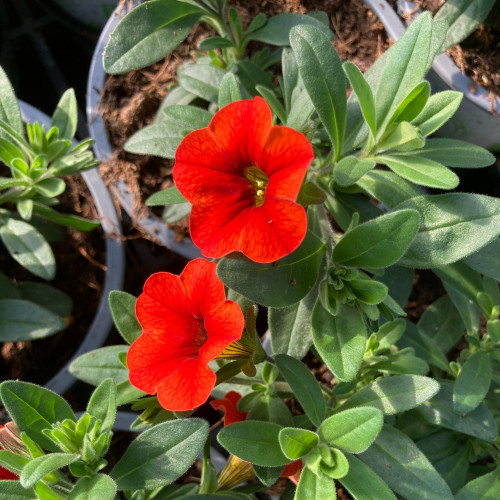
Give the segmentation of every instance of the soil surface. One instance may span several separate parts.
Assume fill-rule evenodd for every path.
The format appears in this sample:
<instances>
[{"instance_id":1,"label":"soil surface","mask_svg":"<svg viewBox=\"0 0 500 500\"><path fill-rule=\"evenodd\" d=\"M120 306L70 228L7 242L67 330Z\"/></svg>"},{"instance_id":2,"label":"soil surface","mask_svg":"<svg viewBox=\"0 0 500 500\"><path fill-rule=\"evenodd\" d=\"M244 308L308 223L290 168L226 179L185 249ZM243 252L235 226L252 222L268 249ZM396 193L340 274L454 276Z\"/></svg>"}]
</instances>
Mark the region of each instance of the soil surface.
<instances>
[{"instance_id":1,"label":"soil surface","mask_svg":"<svg viewBox=\"0 0 500 500\"><path fill-rule=\"evenodd\" d=\"M113 158L100 166L101 173L109 184L119 179L127 182L129 189L134 195L136 213L144 209L144 200L152 194L173 184L171 176L173 161L156 157L126 153L123 149L124 142L135 132L153 121L157 110L172 84L177 83L176 68L187 59L194 60L194 51L201 40L215 33L205 24L199 24L179 47L161 61L141 70L133 71L123 75L109 75L106 81L101 98L101 111L114 152ZM347 2L340 0L326 0L320 4L314 0L258 0L253 2L229 1L238 11L245 25L259 13L263 12L269 17L282 12L304 13L321 9L328 13L335 36L333 43L341 58L355 62L364 73L391 43L382 24L361 0ZM172 226L180 238L188 234L187 218Z\"/></svg>"},{"instance_id":2,"label":"soil surface","mask_svg":"<svg viewBox=\"0 0 500 500\"><path fill-rule=\"evenodd\" d=\"M74 307L66 329L48 338L25 342L6 342L0 345L0 380L15 379L43 384L59 371L70 358L83 340L94 317L100 298L105 274L105 244L101 227L88 233L63 228L64 239L50 244L56 258L57 271L55 279L50 282L38 278L24 269L4 251L0 254L0 270L16 281L35 281L49 284L69 295L72 299ZM71 213L92 219L96 219L98 215L89 191L81 177L66 177L67 189L59 198L61 201L60 212Z\"/></svg>"}]
</instances>

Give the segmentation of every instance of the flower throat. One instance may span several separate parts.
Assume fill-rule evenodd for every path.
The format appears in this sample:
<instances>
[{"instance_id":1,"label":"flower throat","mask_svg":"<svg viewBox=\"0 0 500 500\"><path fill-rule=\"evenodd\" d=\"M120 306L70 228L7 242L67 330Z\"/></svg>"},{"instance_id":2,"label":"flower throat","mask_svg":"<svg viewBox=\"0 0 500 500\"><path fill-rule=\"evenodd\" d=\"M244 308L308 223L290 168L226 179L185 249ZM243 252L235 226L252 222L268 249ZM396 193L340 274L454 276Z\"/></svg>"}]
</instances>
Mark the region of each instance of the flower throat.
<instances>
[{"instance_id":1,"label":"flower throat","mask_svg":"<svg viewBox=\"0 0 500 500\"><path fill-rule=\"evenodd\" d=\"M246 178L255 190L255 206L259 207L263 205L265 196L265 192L268 182L268 177L262 170L255 166L245 167L244 174Z\"/></svg>"}]
</instances>

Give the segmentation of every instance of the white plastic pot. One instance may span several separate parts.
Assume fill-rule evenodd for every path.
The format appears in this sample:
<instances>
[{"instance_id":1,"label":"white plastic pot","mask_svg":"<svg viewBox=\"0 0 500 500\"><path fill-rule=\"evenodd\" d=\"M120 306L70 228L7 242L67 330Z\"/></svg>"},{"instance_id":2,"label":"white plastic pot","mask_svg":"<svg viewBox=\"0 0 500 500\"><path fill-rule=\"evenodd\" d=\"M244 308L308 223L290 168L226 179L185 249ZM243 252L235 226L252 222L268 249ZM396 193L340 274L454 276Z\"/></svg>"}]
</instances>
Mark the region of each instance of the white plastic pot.
<instances>
[{"instance_id":1,"label":"white plastic pot","mask_svg":"<svg viewBox=\"0 0 500 500\"><path fill-rule=\"evenodd\" d=\"M97 349L104 343L113 323L108 303L109 291L122 289L124 276L125 262L121 225L110 194L98 173L96 168L81 173L93 198L105 236L106 269L104 284L100 301L96 313L83 341L65 366L45 384L45 387L59 394L63 394L77 381L70 373L68 369L70 363L84 353ZM29 104L19 101L23 121L39 122L50 128L51 118Z\"/></svg>"},{"instance_id":2,"label":"white plastic pot","mask_svg":"<svg viewBox=\"0 0 500 500\"><path fill-rule=\"evenodd\" d=\"M90 136L95 140L94 147L95 156L103 162L109 160L112 155L112 148L109 142L100 111L99 103L106 76L102 62L102 55L111 33L127 10L123 10L120 15L116 9L105 26L101 34L94 52L90 68L87 86L87 116ZM125 182L118 181L110 188L122 207L129 216L135 220L137 225L155 241L180 255L189 259L193 259L201 256L200 250L194 245L190 239L185 239L180 242L176 241L175 234L167 225L150 210L141 210L141 214L145 212L147 214L136 216L134 208L134 199ZM134 4L140 3L136 0Z\"/></svg>"},{"instance_id":3,"label":"white plastic pot","mask_svg":"<svg viewBox=\"0 0 500 500\"><path fill-rule=\"evenodd\" d=\"M436 58L426 78L431 85L433 92L437 92L450 89L459 91L465 95L459 108L455 114L436 134L451 138L461 139L489 149L494 152L500 152L500 98L496 97L492 102L488 91L483 88L473 85L471 79L462 73L450 57L445 54L440 54ZM402 36L406 28L400 17L385 0L363 0L379 18L384 25L389 36L396 41ZM401 12L414 11L415 3L400 0L399 4Z\"/></svg>"}]
</instances>

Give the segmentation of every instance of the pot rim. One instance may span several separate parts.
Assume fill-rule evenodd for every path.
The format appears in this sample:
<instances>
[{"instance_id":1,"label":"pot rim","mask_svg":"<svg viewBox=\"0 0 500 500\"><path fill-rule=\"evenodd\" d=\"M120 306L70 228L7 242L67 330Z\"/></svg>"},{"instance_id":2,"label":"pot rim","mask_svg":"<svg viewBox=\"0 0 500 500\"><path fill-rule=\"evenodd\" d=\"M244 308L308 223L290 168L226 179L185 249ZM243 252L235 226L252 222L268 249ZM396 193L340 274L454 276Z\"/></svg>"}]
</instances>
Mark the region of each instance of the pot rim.
<instances>
[{"instance_id":1,"label":"pot rim","mask_svg":"<svg viewBox=\"0 0 500 500\"><path fill-rule=\"evenodd\" d=\"M128 9L128 3L125 9L116 8L101 33L92 57L87 83L86 102L86 112L90 136L95 140L93 148L96 156L100 161L110 160L112 154L112 150L100 112L100 105L101 95L107 74L104 70L102 60L104 48L108 41L111 33ZM201 256L201 252L190 239L186 238L180 242L176 240L174 231L170 228L148 208L144 213L136 214L134 207L134 197L128 188L127 184L121 181L117 181L110 188L124 210L152 239L172 251L188 259L193 259ZM139 0L134 0L134 6L138 4Z\"/></svg>"},{"instance_id":2,"label":"pot rim","mask_svg":"<svg viewBox=\"0 0 500 500\"><path fill-rule=\"evenodd\" d=\"M81 173L91 193L97 210L101 220L101 225L105 234L106 268L103 290L96 313L83 341L70 359L61 370L43 386L59 394L65 393L77 380L69 371L69 364L79 356L85 353L98 348L103 344L111 328L113 322L108 302L108 295L113 290L119 290L123 288L125 265L125 258L121 225L110 194L99 175L97 170L94 168ZM19 100L21 114L24 121L38 121L50 128L51 119L44 113L24 101ZM74 146L76 141L72 140Z\"/></svg>"}]
</instances>

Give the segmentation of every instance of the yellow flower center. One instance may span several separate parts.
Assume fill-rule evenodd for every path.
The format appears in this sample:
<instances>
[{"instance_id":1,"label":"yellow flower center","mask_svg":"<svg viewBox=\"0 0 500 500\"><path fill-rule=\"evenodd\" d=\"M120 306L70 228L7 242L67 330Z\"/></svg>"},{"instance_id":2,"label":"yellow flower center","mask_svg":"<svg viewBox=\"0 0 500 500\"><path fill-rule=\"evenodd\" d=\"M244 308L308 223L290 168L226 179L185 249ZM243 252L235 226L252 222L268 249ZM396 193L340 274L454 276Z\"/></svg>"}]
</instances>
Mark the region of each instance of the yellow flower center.
<instances>
[{"instance_id":1,"label":"yellow flower center","mask_svg":"<svg viewBox=\"0 0 500 500\"><path fill-rule=\"evenodd\" d=\"M244 169L244 174L246 178L255 190L255 204L257 208L263 205L265 196L265 191L269 180L266 174L262 170L255 166L251 166Z\"/></svg>"}]
</instances>

